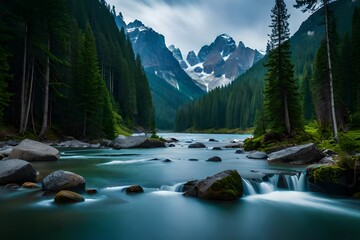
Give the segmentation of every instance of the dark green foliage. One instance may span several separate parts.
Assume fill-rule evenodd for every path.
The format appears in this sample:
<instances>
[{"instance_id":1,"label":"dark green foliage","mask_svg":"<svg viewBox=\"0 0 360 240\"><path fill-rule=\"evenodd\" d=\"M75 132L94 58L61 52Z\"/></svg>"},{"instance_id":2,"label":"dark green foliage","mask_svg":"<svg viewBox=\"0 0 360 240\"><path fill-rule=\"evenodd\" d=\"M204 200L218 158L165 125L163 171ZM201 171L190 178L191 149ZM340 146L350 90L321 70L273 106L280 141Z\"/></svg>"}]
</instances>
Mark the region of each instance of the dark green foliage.
<instances>
[{"instance_id":1,"label":"dark green foliage","mask_svg":"<svg viewBox=\"0 0 360 240\"><path fill-rule=\"evenodd\" d=\"M313 99L311 89L311 84L312 72L310 67L309 67L306 72L305 75L304 80L303 78L301 90L303 98L302 100L302 104L303 108L304 118L306 121L310 121L315 119L315 112Z\"/></svg>"},{"instance_id":2,"label":"dark green foliage","mask_svg":"<svg viewBox=\"0 0 360 240\"><path fill-rule=\"evenodd\" d=\"M4 24L6 18L5 15L4 9L0 7L0 127L3 123L4 110L9 103L11 94L8 91L8 86L7 81L11 80L11 76L9 73L9 68L8 61L9 53L7 49L5 44L8 39L7 34L8 36L8 30Z\"/></svg>"},{"instance_id":3,"label":"dark green foliage","mask_svg":"<svg viewBox=\"0 0 360 240\"><path fill-rule=\"evenodd\" d=\"M352 34L351 43L352 49L351 54L352 58L353 80L352 84L353 88L352 94L353 96L353 111L360 111L360 56L360 8L356 8L353 15L352 26Z\"/></svg>"},{"instance_id":4,"label":"dark green foliage","mask_svg":"<svg viewBox=\"0 0 360 240\"><path fill-rule=\"evenodd\" d=\"M287 19L289 18L285 4L282 0L275 0L275 6L272 10L272 23L270 26L272 30L269 43L270 46L269 59L266 65L268 69L266 76L265 96L264 100L265 112L268 122L268 127L271 131L287 133L292 135L298 130L303 130L302 114L298 91L293 72L293 66L290 60L290 46L288 41L289 35L289 31Z\"/></svg>"},{"instance_id":5,"label":"dark green foliage","mask_svg":"<svg viewBox=\"0 0 360 240\"><path fill-rule=\"evenodd\" d=\"M152 130L154 126L152 102L146 78L140 62L136 61L132 47L124 32L120 32L115 23L110 7L105 1L89 0L78 1L66 0L47 1L43 0L26 1L22 0L1 1L0 7L10 13L11 18L6 18L1 14L1 32L3 24L9 27L12 40L9 44L9 52L5 51L2 40L0 50L4 49L5 55L1 50L1 71L7 70L6 59L10 67L10 73L16 81L11 81L7 78L5 84L0 84L0 88L9 84L9 91L14 92L10 106L4 111L6 123L16 127L20 125L20 131L23 135L30 125L34 134L38 132L39 123L43 121L42 132L48 126L57 125L61 133L78 137L85 135L89 137L113 136L122 129L118 125L126 122L130 126L140 126ZM8 95L0 94L5 99ZM0 38L6 35L1 34Z\"/></svg>"}]
</instances>

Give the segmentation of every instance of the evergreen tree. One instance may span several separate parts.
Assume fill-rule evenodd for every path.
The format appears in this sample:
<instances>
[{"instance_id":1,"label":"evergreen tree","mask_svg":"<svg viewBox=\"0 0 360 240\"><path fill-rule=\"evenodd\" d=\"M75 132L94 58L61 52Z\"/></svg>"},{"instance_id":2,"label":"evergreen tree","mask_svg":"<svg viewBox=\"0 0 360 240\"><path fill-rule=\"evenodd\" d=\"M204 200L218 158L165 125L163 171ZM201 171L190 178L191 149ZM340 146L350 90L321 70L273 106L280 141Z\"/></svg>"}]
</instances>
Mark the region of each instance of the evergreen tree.
<instances>
[{"instance_id":1,"label":"evergreen tree","mask_svg":"<svg viewBox=\"0 0 360 240\"><path fill-rule=\"evenodd\" d=\"M315 117L314 103L312 95L311 88L312 71L310 67L308 67L306 71L305 75L302 82L302 87L301 87L303 99L302 100L303 111L304 115L304 119L308 121L313 120Z\"/></svg>"},{"instance_id":2,"label":"evergreen tree","mask_svg":"<svg viewBox=\"0 0 360 240\"><path fill-rule=\"evenodd\" d=\"M264 103L266 116L267 116L269 127L272 131L282 133L292 134L297 130L303 130L302 114L298 91L293 72L293 66L290 60L290 46L288 41L289 35L288 19L290 16L287 12L286 6L283 0L276 0L274 8L272 10L272 22L270 26L272 29L272 33L270 35L269 48L270 50L268 63L265 65L268 67L268 71L266 75L266 82Z\"/></svg>"},{"instance_id":3,"label":"evergreen tree","mask_svg":"<svg viewBox=\"0 0 360 240\"><path fill-rule=\"evenodd\" d=\"M331 115L333 134L333 138L338 142L338 134L336 116L335 109L335 105L333 85L333 69L331 60L332 58L331 56L329 30L330 29L329 22L329 4L330 0L296 0L295 8L303 8L302 10L303 12L308 11L313 11L319 8L319 7L323 7L324 11L325 25L325 39L327 55L327 71L329 83L330 101L331 111Z\"/></svg>"},{"instance_id":4,"label":"evergreen tree","mask_svg":"<svg viewBox=\"0 0 360 240\"><path fill-rule=\"evenodd\" d=\"M5 107L9 104L11 94L8 91L8 86L7 82L10 78L11 80L11 75L9 73L9 69L8 60L9 54L8 50L5 45L5 44L8 39L8 32L6 27L4 24L4 18L5 14L4 10L0 5L0 126L2 125L3 121Z\"/></svg>"},{"instance_id":5,"label":"evergreen tree","mask_svg":"<svg viewBox=\"0 0 360 240\"><path fill-rule=\"evenodd\" d=\"M360 8L355 8L355 9L352 22L352 36L351 40L352 46L352 65L354 77L353 78L353 90L352 92L354 97L353 102L354 100L354 111L360 111Z\"/></svg>"}]
</instances>

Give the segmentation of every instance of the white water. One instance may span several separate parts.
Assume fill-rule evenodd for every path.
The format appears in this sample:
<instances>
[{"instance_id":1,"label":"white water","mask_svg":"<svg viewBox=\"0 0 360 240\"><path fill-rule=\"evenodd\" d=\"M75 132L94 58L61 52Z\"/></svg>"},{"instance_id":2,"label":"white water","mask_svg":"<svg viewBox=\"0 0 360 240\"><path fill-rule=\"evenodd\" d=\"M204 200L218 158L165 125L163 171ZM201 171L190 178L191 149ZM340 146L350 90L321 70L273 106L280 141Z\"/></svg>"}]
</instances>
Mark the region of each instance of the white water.
<instances>
[{"instance_id":1,"label":"white water","mask_svg":"<svg viewBox=\"0 0 360 240\"><path fill-rule=\"evenodd\" d=\"M280 188L278 187L280 176L276 174L268 179L270 180L268 181L258 182L251 180L243 179L243 184L244 194L245 196L252 195L269 193L280 190L295 191L302 192L306 191L306 177L304 173L301 173L300 176L296 175L284 175L283 177L285 180L287 187L285 188Z\"/></svg>"}]
</instances>

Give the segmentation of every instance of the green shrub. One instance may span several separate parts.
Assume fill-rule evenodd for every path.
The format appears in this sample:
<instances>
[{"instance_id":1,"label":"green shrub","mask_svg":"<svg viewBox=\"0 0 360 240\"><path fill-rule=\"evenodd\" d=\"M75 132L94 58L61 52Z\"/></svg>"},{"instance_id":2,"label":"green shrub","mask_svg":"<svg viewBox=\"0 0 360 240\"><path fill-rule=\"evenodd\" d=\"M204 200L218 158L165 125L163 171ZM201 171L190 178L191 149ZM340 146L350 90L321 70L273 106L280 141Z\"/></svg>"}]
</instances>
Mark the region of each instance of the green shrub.
<instances>
[{"instance_id":1,"label":"green shrub","mask_svg":"<svg viewBox=\"0 0 360 240\"><path fill-rule=\"evenodd\" d=\"M355 140L349 137L344 134L339 134L339 142L340 148L344 151L349 153L353 153L357 151L360 148L360 144Z\"/></svg>"}]
</instances>

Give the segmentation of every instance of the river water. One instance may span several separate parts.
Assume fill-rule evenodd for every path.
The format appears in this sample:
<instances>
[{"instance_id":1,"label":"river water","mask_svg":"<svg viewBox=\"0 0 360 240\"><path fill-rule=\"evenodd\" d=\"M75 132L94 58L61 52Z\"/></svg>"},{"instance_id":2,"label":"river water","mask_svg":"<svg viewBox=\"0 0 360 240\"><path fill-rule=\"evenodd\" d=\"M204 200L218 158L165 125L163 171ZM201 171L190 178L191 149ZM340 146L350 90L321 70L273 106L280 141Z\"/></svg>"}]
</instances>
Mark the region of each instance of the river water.
<instances>
[{"instance_id":1,"label":"river water","mask_svg":"<svg viewBox=\"0 0 360 240\"><path fill-rule=\"evenodd\" d=\"M297 170L301 172L305 168L269 165L263 160L251 160L246 158L246 154L235 154L235 149L211 150L215 146L224 146L232 140L243 140L249 135L191 134L163 134L163 138L174 137L181 141L173 148L160 149L94 150L62 150L60 162L34 163L34 167L44 176L58 169L71 171L80 174L86 179L87 188L96 188L100 192L95 195L84 195L86 201L75 205L59 206L53 204L53 196L42 196L42 191L19 189L14 191L0 190L0 239L152 239L156 240L169 239L299 239L360 239L360 201L346 198L306 192L302 182L305 178L299 174L288 179L291 190L280 190L274 185L276 175L265 182L255 182L250 179L259 178L258 172L268 171L272 172ZM179 192L175 191L181 183L191 180L203 178L228 169L236 169L244 179L246 196L234 202L225 202L207 201L185 197ZM122 191L125 187L134 184L143 186L146 193L135 195L127 195ZM207 149L188 149L189 142L204 142ZM218 156L222 158L221 163L206 162L207 158ZM210 137L219 142L209 142ZM168 158L172 162L163 162Z\"/></svg>"}]
</instances>

